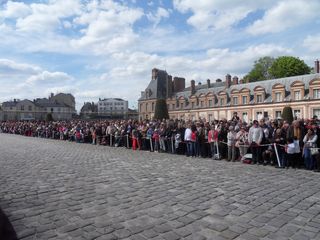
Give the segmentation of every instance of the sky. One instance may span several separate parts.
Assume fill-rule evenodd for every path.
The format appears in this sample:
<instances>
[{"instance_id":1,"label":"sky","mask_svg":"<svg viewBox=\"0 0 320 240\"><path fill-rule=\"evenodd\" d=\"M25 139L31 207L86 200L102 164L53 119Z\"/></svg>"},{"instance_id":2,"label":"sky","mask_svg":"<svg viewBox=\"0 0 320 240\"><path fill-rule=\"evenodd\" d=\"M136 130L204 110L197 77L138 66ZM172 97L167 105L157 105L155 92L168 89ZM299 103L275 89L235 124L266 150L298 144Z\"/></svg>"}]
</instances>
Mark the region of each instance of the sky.
<instances>
[{"instance_id":1,"label":"sky","mask_svg":"<svg viewBox=\"0 0 320 240\"><path fill-rule=\"evenodd\" d=\"M42 0L12 1L0 0L0 102L15 99L33 99L37 97L48 97L50 93L64 92L73 94L76 99L77 109L80 109L84 102L97 102L99 98L118 97L129 101L129 107L136 107L141 91L144 91L151 79L151 69L156 68L166 70L171 76L186 77L186 86L193 78L197 82L204 82L208 79L214 80L218 78L224 79L226 74L237 75L240 79L252 69L254 61L264 56L274 57L288 55L298 57L312 67L315 59L320 58L320 0L153 0Z\"/></svg>"}]
</instances>

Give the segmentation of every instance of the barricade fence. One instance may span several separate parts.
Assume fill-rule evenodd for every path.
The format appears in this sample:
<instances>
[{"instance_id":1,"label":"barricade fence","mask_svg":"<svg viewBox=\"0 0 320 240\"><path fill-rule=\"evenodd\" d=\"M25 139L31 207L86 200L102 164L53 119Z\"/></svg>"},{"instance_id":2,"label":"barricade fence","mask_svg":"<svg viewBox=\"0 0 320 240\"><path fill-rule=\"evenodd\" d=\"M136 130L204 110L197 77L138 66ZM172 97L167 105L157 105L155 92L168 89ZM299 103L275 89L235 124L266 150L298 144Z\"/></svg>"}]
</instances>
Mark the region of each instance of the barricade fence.
<instances>
[{"instance_id":1,"label":"barricade fence","mask_svg":"<svg viewBox=\"0 0 320 240\"><path fill-rule=\"evenodd\" d=\"M107 134L105 135L92 137L92 143L99 145L106 145L112 147L118 147L122 146L129 149L138 150L145 150L153 152L157 151L161 151L174 154L177 153L177 150L180 146L180 144L185 145L193 141L185 141L181 139L177 140L175 136L167 137L160 137L156 139L152 137L136 136L131 135L133 134L116 135L112 134ZM278 147L284 149L288 146L286 145L275 143L267 143L258 145L242 144L237 147L233 144L232 146L237 148L241 147L244 148L267 147L271 147L275 153L277 162L279 167L281 166L281 162ZM57 131L52 131L51 133L47 132L37 132L33 136L37 137L41 137L54 139L67 140L61 137L61 133ZM214 143L215 145L217 154L220 155L221 150L219 148L220 144L228 146L228 143L224 141L217 141L209 142L206 138L206 141L200 143L203 144L207 144ZM83 142L77 138L77 136L73 135L69 140L79 142ZM311 149L319 151L320 148L316 147L308 147L311 151ZM186 151L186 146L184 146L184 155ZM59 138L55 137L59 134ZM304 147L301 152L303 154Z\"/></svg>"}]
</instances>

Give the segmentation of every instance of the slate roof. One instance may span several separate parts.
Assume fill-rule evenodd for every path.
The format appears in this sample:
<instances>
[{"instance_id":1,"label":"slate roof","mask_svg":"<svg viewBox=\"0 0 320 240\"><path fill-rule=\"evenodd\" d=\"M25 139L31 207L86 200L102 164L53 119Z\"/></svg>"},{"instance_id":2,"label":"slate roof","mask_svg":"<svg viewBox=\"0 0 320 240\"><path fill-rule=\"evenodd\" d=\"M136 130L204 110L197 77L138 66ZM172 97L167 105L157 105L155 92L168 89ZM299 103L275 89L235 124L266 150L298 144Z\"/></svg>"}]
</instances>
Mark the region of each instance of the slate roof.
<instances>
[{"instance_id":1,"label":"slate roof","mask_svg":"<svg viewBox=\"0 0 320 240\"><path fill-rule=\"evenodd\" d=\"M206 94L210 92L217 94L221 91L225 91L229 96L231 93L231 91L235 89L240 90L247 87L252 95L255 87L260 86L264 88L266 92L266 98L264 102L272 102L271 96L272 88L275 84L283 84L285 87L286 95L285 99L290 99L290 87L292 83L296 81L302 81L305 85L305 89L309 90L309 82L316 78L320 78L320 74L318 73L316 74L312 74L296 76L276 79L267 80L256 82L247 83L232 85L228 88L225 87L225 82L211 83L209 89L206 84L196 85L196 91L195 96L199 96L202 94ZM189 87L184 89L184 91L176 93L172 96L178 98L182 96L186 98L189 98L191 94L191 87ZM305 98L309 97L308 96L308 92L307 90Z\"/></svg>"},{"instance_id":2,"label":"slate roof","mask_svg":"<svg viewBox=\"0 0 320 240\"><path fill-rule=\"evenodd\" d=\"M37 98L39 99L35 99L34 102L37 106L42 107L68 107L67 105L63 104L53 101L51 101L46 98Z\"/></svg>"}]
</instances>

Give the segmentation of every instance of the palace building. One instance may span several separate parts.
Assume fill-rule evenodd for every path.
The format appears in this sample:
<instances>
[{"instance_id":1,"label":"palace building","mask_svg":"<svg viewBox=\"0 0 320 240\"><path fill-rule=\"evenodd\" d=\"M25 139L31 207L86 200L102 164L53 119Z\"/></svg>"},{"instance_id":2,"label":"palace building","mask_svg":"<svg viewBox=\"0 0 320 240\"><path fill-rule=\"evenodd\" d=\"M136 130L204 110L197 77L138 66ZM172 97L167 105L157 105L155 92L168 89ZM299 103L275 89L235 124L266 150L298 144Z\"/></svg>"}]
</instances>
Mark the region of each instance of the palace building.
<instances>
[{"instance_id":1,"label":"palace building","mask_svg":"<svg viewBox=\"0 0 320 240\"><path fill-rule=\"evenodd\" d=\"M282 111L284 106L291 106L293 110L293 114L298 118L312 118L314 115L320 117L320 65L318 59L315 62L315 74L310 74L269 80L247 83L242 80L239 80L237 76L231 77L228 73L223 82L220 78L213 82L207 80L206 84L196 83L192 79L189 87L185 87L185 79L168 75L166 71L157 69L152 69L152 78L145 91L141 92L141 96L139 100L139 119L152 119L154 115L156 99L161 98L167 99L166 100L170 118L174 119L195 120L200 118L208 121L224 119L231 119L233 112L237 112L239 117L244 121L248 122L256 119L258 120L262 118L274 119L281 118Z\"/></svg>"}]
</instances>

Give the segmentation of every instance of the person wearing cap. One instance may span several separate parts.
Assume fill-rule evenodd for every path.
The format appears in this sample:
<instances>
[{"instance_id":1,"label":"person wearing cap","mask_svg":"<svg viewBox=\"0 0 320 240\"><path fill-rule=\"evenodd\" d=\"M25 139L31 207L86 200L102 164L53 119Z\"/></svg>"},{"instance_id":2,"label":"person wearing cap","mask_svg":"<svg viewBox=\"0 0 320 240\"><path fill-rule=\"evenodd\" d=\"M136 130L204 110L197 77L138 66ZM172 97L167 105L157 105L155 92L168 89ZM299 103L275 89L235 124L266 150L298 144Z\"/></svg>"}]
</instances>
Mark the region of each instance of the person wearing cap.
<instances>
[{"instance_id":1,"label":"person wearing cap","mask_svg":"<svg viewBox=\"0 0 320 240\"><path fill-rule=\"evenodd\" d=\"M253 121L253 126L249 129L248 138L249 143L251 147L252 157L252 164L261 163L261 149L260 145L262 141L263 136L263 132L261 127L259 125L258 121L256 120Z\"/></svg>"}]
</instances>

